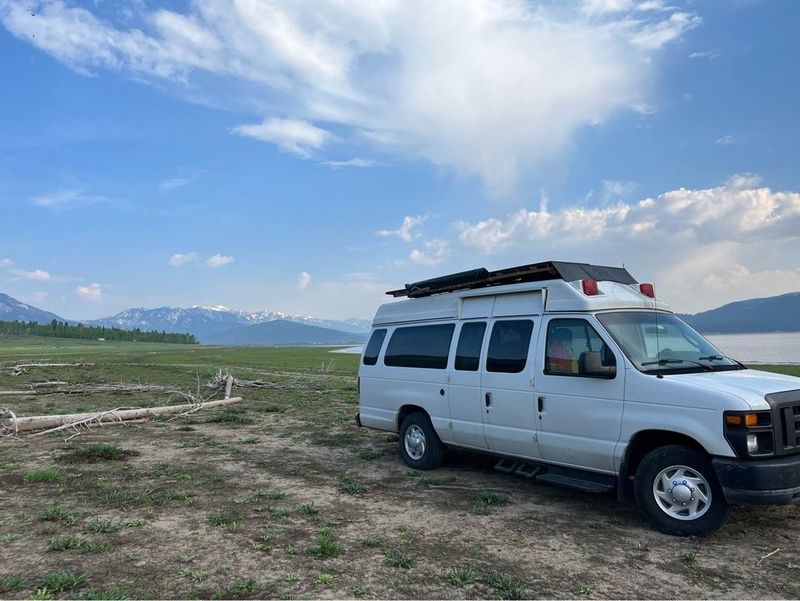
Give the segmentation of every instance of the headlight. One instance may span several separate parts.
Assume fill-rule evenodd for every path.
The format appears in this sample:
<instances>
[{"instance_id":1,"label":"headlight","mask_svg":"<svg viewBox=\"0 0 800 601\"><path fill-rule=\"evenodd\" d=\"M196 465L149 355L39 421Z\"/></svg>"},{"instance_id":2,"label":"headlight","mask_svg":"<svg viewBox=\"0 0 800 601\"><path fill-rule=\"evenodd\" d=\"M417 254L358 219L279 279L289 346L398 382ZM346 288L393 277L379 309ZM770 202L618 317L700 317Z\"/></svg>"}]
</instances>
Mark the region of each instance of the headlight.
<instances>
[{"instance_id":1,"label":"headlight","mask_svg":"<svg viewBox=\"0 0 800 601\"><path fill-rule=\"evenodd\" d=\"M772 425L772 417L770 411L750 412L729 412L724 413L724 426L725 436L738 456L743 458L768 456L774 454L774 439Z\"/></svg>"}]
</instances>

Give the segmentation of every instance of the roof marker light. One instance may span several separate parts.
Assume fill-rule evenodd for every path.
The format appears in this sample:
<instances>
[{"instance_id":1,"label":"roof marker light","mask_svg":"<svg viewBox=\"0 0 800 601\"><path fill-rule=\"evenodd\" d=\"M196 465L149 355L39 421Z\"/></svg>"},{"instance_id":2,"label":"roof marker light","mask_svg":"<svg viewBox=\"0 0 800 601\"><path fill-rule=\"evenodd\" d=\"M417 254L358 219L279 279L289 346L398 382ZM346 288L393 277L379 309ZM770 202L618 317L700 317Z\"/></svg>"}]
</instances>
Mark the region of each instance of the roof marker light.
<instances>
[{"instance_id":1,"label":"roof marker light","mask_svg":"<svg viewBox=\"0 0 800 601\"><path fill-rule=\"evenodd\" d=\"M651 283L640 283L639 288L640 292L647 297L655 299L656 298L655 293L654 285Z\"/></svg>"},{"instance_id":2,"label":"roof marker light","mask_svg":"<svg viewBox=\"0 0 800 601\"><path fill-rule=\"evenodd\" d=\"M597 280L591 279L582 279L582 289L584 294L588 296L592 296L599 295L599 291L598 284Z\"/></svg>"}]
</instances>

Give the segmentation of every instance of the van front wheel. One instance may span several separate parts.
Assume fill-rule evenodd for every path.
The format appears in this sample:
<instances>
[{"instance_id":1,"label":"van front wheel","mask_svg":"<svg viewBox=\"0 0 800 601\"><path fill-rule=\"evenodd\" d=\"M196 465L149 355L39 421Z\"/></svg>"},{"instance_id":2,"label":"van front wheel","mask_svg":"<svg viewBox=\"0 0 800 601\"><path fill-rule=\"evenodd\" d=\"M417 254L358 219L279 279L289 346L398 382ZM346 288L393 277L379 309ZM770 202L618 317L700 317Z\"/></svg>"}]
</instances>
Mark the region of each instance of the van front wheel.
<instances>
[{"instance_id":1,"label":"van front wheel","mask_svg":"<svg viewBox=\"0 0 800 601\"><path fill-rule=\"evenodd\" d=\"M636 470L634 486L637 504L642 512L657 529L668 534L680 536L707 536L719 529L728 519L730 509L708 458L704 453L686 446L672 445L654 450L645 457Z\"/></svg>"},{"instance_id":2,"label":"van front wheel","mask_svg":"<svg viewBox=\"0 0 800 601\"><path fill-rule=\"evenodd\" d=\"M444 454L444 447L434 429L428 416L421 412L414 412L403 419L400 428L400 451L405 462L412 468L424 470L429 470L438 467L442 462Z\"/></svg>"}]
</instances>

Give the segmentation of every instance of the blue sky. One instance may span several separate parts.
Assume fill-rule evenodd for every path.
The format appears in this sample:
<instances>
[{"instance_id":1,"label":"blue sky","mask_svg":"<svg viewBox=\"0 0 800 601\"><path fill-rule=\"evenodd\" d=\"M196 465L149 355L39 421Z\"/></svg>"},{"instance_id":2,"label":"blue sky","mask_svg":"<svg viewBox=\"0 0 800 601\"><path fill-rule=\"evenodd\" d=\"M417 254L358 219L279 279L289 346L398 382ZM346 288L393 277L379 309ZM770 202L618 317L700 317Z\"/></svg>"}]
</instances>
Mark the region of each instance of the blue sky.
<instances>
[{"instance_id":1,"label":"blue sky","mask_svg":"<svg viewBox=\"0 0 800 601\"><path fill-rule=\"evenodd\" d=\"M697 311L738 299L800 290L800 110L800 4L792 0L527 2L523 0L414 2L264 0L260 2L48 1L0 0L0 63L4 79L0 105L0 291L70 318L98 318L132 306L221 304L246 310L269 309L327 317L370 317L386 290L414 280L479 266L495 268L555 258L626 265L641 280L655 280L659 294L681 311Z\"/></svg>"}]
</instances>

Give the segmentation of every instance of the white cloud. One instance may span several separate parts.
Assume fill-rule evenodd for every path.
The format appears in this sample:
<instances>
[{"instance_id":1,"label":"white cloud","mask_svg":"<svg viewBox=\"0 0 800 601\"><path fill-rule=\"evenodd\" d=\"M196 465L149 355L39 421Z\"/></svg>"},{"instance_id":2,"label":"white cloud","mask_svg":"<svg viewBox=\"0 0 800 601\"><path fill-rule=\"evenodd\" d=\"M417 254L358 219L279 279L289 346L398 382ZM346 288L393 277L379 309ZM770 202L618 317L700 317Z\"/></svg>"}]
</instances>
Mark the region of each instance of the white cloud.
<instances>
[{"instance_id":1,"label":"white cloud","mask_svg":"<svg viewBox=\"0 0 800 601\"><path fill-rule=\"evenodd\" d=\"M431 266L437 266L449 257L451 252L448 245L444 240L438 239L434 239L429 241L424 242L421 249L415 249L410 252L409 257L409 261L417 264Z\"/></svg>"},{"instance_id":2,"label":"white cloud","mask_svg":"<svg viewBox=\"0 0 800 601\"><path fill-rule=\"evenodd\" d=\"M98 283L93 283L86 286L76 286L76 294L83 299L95 302L102 300L102 286Z\"/></svg>"},{"instance_id":3,"label":"white cloud","mask_svg":"<svg viewBox=\"0 0 800 601\"><path fill-rule=\"evenodd\" d=\"M188 185L192 182L194 178L183 176L177 176L172 178L166 179L159 183L158 188L160 192L166 192L183 187Z\"/></svg>"},{"instance_id":4,"label":"white cloud","mask_svg":"<svg viewBox=\"0 0 800 601\"><path fill-rule=\"evenodd\" d=\"M690 59L702 59L713 60L719 57L721 54L719 50L715 49L715 50L706 51L702 52L693 52L688 55Z\"/></svg>"},{"instance_id":5,"label":"white cloud","mask_svg":"<svg viewBox=\"0 0 800 601\"><path fill-rule=\"evenodd\" d=\"M420 234L413 231L413 229L425 222L427 218L426 216L419 215L415 216L405 216L402 223L397 229L391 230L386 229L377 231L377 236L386 237L396 236L409 243L414 238L419 237Z\"/></svg>"},{"instance_id":6,"label":"white cloud","mask_svg":"<svg viewBox=\"0 0 800 601\"><path fill-rule=\"evenodd\" d=\"M307 272L302 272L297 280L297 286L298 290L305 290L309 285L312 279L311 275Z\"/></svg>"},{"instance_id":7,"label":"white cloud","mask_svg":"<svg viewBox=\"0 0 800 601\"><path fill-rule=\"evenodd\" d=\"M334 160L322 161L322 164L335 169L345 167L368 168L382 165L379 162L371 159L355 158L345 160Z\"/></svg>"},{"instance_id":8,"label":"white cloud","mask_svg":"<svg viewBox=\"0 0 800 601\"><path fill-rule=\"evenodd\" d=\"M734 136L730 135L725 135L715 140L715 144L720 145L730 145L735 143L735 140Z\"/></svg>"},{"instance_id":9,"label":"white cloud","mask_svg":"<svg viewBox=\"0 0 800 601\"><path fill-rule=\"evenodd\" d=\"M168 261L169 265L176 267L181 267L188 264L198 262L199 257L197 252L190 252L188 253L176 253L171 256Z\"/></svg>"},{"instance_id":10,"label":"white cloud","mask_svg":"<svg viewBox=\"0 0 800 601\"><path fill-rule=\"evenodd\" d=\"M140 7L139 29L107 10L102 20L76 1L0 0L0 20L10 32L84 74L108 68L141 80L158 80L180 89L182 95L257 114L264 121L235 127L235 133L265 140L304 158L331 144L356 139L396 155L421 158L468 176L478 176L496 194L508 193L522 176L560 156L581 127L602 123L618 111L645 106L658 61L652 59L665 46L700 24L699 16L657 1L595 0L582 3L530 2L526 0L408 0L403 2L363 0L265 0L261 1L195 0L180 12Z\"/></svg>"},{"instance_id":11,"label":"white cloud","mask_svg":"<svg viewBox=\"0 0 800 601\"><path fill-rule=\"evenodd\" d=\"M234 263L235 261L234 257L219 254L215 254L207 259L203 260L197 252L190 252L188 253L176 253L171 256L168 261L169 265L176 267L182 267L190 264L195 265L201 264L206 267L211 268L219 268Z\"/></svg>"},{"instance_id":12,"label":"white cloud","mask_svg":"<svg viewBox=\"0 0 800 601\"><path fill-rule=\"evenodd\" d=\"M43 194L33 197L30 201L32 205L55 210L63 210L88 205L108 202L108 198L101 196L87 195L84 189L65 189Z\"/></svg>"},{"instance_id":13,"label":"white cloud","mask_svg":"<svg viewBox=\"0 0 800 601\"><path fill-rule=\"evenodd\" d=\"M275 144L282 150L304 158L310 157L313 151L320 150L331 137L331 133L306 121L297 119L289 119L269 118L257 124L247 124L234 127L233 132L239 135Z\"/></svg>"},{"instance_id":14,"label":"white cloud","mask_svg":"<svg viewBox=\"0 0 800 601\"><path fill-rule=\"evenodd\" d=\"M658 279L666 298L673 300L681 311L708 308L751 295L766 296L800 288L797 276L799 269L795 248L800 238L800 193L776 191L762 185L759 178L747 174L734 177L719 187L693 190L682 188L632 203L620 201L603 207L568 207L552 211L545 207L537 211L521 209L503 218L489 218L478 222L457 224L458 240L465 250L493 257L504 264L525 263L550 259L565 259L617 265L623 263L636 266L640 277Z\"/></svg>"},{"instance_id":15,"label":"white cloud","mask_svg":"<svg viewBox=\"0 0 800 601\"><path fill-rule=\"evenodd\" d=\"M205 265L210 268L217 268L225 266L234 263L235 259L231 256L227 256L219 254L215 254L209 258L205 261Z\"/></svg>"},{"instance_id":16,"label":"white cloud","mask_svg":"<svg viewBox=\"0 0 800 601\"><path fill-rule=\"evenodd\" d=\"M51 280L52 276L49 272L39 269L33 270L31 271L19 269L10 269L11 274L20 278L28 280L46 282Z\"/></svg>"},{"instance_id":17,"label":"white cloud","mask_svg":"<svg viewBox=\"0 0 800 601\"><path fill-rule=\"evenodd\" d=\"M8 258L2 258L4 259L0 259L0 267L6 268L11 266L14 264L12 260Z\"/></svg>"}]
</instances>

